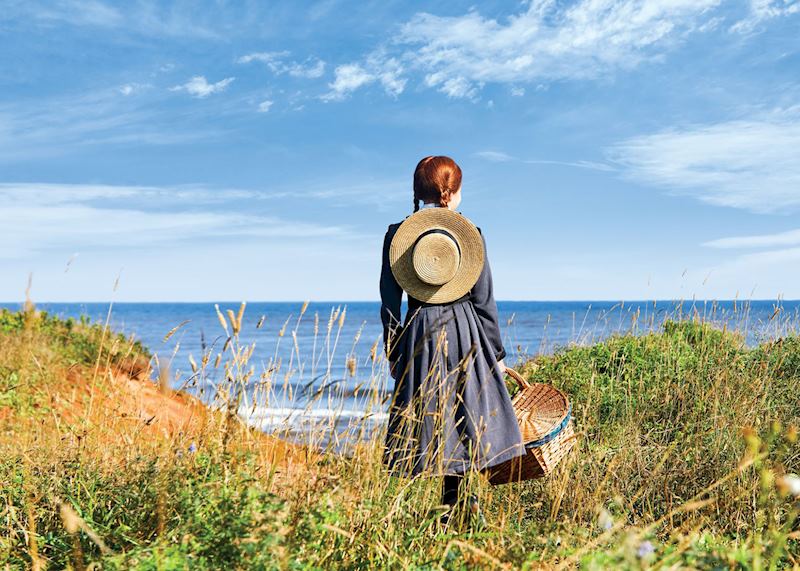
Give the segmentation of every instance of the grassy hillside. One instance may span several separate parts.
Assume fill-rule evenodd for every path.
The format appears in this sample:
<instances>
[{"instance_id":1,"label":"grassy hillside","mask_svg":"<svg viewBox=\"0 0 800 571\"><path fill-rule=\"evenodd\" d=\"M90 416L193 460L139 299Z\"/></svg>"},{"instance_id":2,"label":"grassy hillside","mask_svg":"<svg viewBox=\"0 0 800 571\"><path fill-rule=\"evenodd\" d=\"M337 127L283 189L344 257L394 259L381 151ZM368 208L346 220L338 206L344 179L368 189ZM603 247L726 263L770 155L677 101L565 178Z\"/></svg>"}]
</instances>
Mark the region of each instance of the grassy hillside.
<instances>
[{"instance_id":1,"label":"grassy hillside","mask_svg":"<svg viewBox=\"0 0 800 571\"><path fill-rule=\"evenodd\" d=\"M579 439L575 452L546 480L492 488L477 476L469 484L482 498L488 519L483 527L460 522L444 530L438 524L438 482L429 478L410 481L388 478L381 465L379 445L362 447L351 459L291 447L246 428L235 416L245 379L254 374L246 364L248 350L236 342L242 314L220 319L231 336L219 361L206 358L196 368L219 367L228 384L220 411L210 412L186 395L175 394L149 381L147 349L90 323L63 321L32 311L0 314L0 561L9 568L85 568L93 562L105 569L240 569L422 568L429 569L582 567L587 568L800 568L800 459L800 339L794 337L748 349L738 335L693 322L669 323L660 334L621 336L588 347L569 347L519 366L527 378L556 384L572 396Z\"/></svg>"}]
</instances>

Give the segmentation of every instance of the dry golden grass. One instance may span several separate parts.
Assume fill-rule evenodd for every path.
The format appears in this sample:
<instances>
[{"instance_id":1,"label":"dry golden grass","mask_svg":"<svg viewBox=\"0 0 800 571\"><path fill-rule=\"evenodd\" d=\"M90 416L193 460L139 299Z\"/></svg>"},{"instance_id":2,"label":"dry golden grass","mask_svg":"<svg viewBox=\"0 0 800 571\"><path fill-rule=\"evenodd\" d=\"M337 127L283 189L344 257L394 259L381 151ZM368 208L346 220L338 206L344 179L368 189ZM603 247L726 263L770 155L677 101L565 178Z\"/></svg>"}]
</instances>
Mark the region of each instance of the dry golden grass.
<instances>
[{"instance_id":1,"label":"dry golden grass","mask_svg":"<svg viewBox=\"0 0 800 571\"><path fill-rule=\"evenodd\" d=\"M794 337L748 349L737 335L696 322L669 324L661 334L619 336L599 344L572 347L527 363L521 370L532 380L552 382L572 395L580 441L574 453L546 480L492 488L477 473L470 476L467 488L481 497L488 521L481 526L465 517L447 528L439 526L439 482L436 478L406 480L387 477L379 439L356 446L350 457L290 444L250 428L241 419L290 383L291 371L303 367L323 377L336 359L349 364L355 352L337 353L346 310L332 310L327 322L313 316L322 337L315 341L310 362L300 354L294 334L301 320L276 325L294 348L291 363L268 362L264 371L252 366L253 346L239 342L245 307L217 312L226 343L193 360L191 380L196 389L210 378L222 379L210 409L189 395L168 390L168 375L152 382L146 349L99 326L65 322L27 312L2 315L0 328L0 560L10 568L87 568L93 561L109 569L466 568L788 568L798 568L798 502L793 475L800 471L796 424L800 414L800 340ZM355 365L376 383L386 368L379 350L373 350L371 360ZM360 390L376 394L369 382Z\"/></svg>"}]
</instances>

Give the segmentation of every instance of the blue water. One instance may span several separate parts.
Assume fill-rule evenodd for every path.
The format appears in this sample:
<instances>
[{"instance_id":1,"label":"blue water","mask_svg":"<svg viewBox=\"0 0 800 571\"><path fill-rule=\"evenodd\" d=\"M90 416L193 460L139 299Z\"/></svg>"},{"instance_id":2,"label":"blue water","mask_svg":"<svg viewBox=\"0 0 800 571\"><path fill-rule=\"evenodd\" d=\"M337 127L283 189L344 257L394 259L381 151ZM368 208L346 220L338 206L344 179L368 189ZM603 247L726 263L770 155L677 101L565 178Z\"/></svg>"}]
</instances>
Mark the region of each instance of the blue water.
<instances>
[{"instance_id":1,"label":"blue water","mask_svg":"<svg viewBox=\"0 0 800 571\"><path fill-rule=\"evenodd\" d=\"M239 337L239 347L253 347L248 363L237 371L239 377L252 369L239 413L264 430L286 430L287 435L308 434L310 425L329 423L325 434L367 414L372 428L381 426L392 386L382 354L382 335L378 302L337 302L311 303L301 317L302 302L259 302L247 304ZM585 344L630 331L641 333L660 328L665 320L697 317L742 332L749 344L793 332L800 312L800 301L597 302L557 302L499 301L498 306L509 366L522 359L574 343ZM224 363L230 361L231 347L224 347L228 336L219 321L213 303L59 303L39 303L38 308L67 318L85 316L102 323L110 316L110 327L140 340L156 355L157 367L169 371L172 386L190 391L211 403L217 387L225 382ZM238 312L240 303L219 303L220 310ZM220 367L213 367L216 356L225 348ZM19 309L18 303L0 303L0 307ZM201 368L199 373L192 372L191 359ZM206 366L202 367L204 354L208 356Z\"/></svg>"}]
</instances>

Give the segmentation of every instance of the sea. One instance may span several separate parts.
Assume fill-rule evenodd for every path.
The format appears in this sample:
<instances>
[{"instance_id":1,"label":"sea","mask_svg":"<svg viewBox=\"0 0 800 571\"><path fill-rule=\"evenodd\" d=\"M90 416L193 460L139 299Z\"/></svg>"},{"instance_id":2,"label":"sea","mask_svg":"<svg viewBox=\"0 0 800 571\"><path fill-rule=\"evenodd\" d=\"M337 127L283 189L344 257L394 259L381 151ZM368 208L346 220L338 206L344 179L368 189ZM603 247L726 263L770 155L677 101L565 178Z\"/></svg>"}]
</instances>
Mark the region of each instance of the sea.
<instances>
[{"instance_id":1,"label":"sea","mask_svg":"<svg viewBox=\"0 0 800 571\"><path fill-rule=\"evenodd\" d=\"M87 318L142 342L153 353L154 379L160 376L177 389L188 391L215 407L235 406L243 420L259 429L293 441L346 452L354 443L374 438L385 425L393 385L383 353L379 302L328 302L249 302L243 308L240 302L196 303L38 303L37 308L65 318ZM498 301L500 323L507 352L506 363L508 367L540 354L548 354L573 345L595 343L616 334L642 334L659 330L666 320L700 319L741 333L749 345L794 333L800 312L800 301L771 300L704 300L672 301ZM20 303L0 303L0 307L19 309ZM232 322L236 322L241 309L241 325L234 334Z\"/></svg>"}]
</instances>

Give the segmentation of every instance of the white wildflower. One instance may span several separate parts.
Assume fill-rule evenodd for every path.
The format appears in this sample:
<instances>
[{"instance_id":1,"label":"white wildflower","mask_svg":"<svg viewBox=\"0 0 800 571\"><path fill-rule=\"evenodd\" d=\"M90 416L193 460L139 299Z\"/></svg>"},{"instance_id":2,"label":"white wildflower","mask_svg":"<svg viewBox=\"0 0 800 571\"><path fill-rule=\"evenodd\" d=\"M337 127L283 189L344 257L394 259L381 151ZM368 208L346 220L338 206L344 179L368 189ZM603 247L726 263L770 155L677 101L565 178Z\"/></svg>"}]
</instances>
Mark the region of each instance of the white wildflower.
<instances>
[{"instance_id":1,"label":"white wildflower","mask_svg":"<svg viewBox=\"0 0 800 571\"><path fill-rule=\"evenodd\" d=\"M607 509L603 508L599 511L598 520L598 524L601 529L606 530L610 530L613 526L613 519L610 513Z\"/></svg>"},{"instance_id":2,"label":"white wildflower","mask_svg":"<svg viewBox=\"0 0 800 571\"><path fill-rule=\"evenodd\" d=\"M777 485L781 491L798 498L800 498L800 476L793 474L787 474L778 479Z\"/></svg>"}]
</instances>

